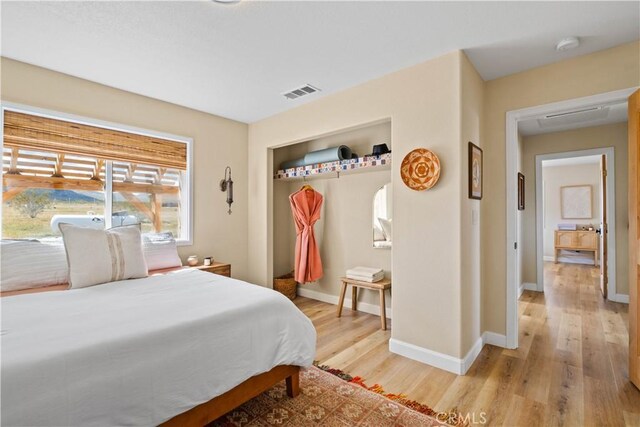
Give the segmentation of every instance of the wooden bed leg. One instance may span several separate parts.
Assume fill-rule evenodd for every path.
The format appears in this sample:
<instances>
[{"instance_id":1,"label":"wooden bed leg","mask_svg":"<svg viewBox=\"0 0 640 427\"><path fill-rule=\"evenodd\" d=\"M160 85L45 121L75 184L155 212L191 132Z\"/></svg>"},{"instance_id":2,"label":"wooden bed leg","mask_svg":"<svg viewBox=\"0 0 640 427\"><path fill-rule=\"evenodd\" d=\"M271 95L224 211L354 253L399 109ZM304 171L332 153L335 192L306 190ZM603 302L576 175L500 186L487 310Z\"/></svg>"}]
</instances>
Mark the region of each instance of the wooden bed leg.
<instances>
[{"instance_id":1,"label":"wooden bed leg","mask_svg":"<svg viewBox=\"0 0 640 427\"><path fill-rule=\"evenodd\" d=\"M286 378L286 389L288 397L294 398L298 396L300 391L299 382L299 369L294 374Z\"/></svg>"}]
</instances>

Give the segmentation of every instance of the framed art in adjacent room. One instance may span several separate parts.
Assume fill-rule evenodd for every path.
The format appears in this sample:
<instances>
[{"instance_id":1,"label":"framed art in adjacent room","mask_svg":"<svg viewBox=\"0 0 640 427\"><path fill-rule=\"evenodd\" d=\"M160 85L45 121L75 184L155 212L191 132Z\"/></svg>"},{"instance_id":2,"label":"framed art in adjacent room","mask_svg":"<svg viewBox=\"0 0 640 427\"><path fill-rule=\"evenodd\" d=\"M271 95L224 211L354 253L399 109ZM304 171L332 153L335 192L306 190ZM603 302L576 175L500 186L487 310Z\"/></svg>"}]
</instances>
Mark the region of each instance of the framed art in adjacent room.
<instances>
[{"instance_id":1,"label":"framed art in adjacent room","mask_svg":"<svg viewBox=\"0 0 640 427\"><path fill-rule=\"evenodd\" d=\"M482 149L471 142L468 143L469 154L469 169L468 173L469 177L469 198L474 199L481 200L483 195L483 153Z\"/></svg>"},{"instance_id":2,"label":"framed art in adjacent room","mask_svg":"<svg viewBox=\"0 0 640 427\"><path fill-rule=\"evenodd\" d=\"M525 208L525 177L522 173L518 173L518 210L524 210Z\"/></svg>"},{"instance_id":3,"label":"framed art in adjacent room","mask_svg":"<svg viewBox=\"0 0 640 427\"><path fill-rule=\"evenodd\" d=\"M590 219L593 217L592 210L592 206L593 202L592 197L592 189L591 185L574 185L570 186L563 186L560 188L561 204L561 215L562 219Z\"/></svg>"}]
</instances>

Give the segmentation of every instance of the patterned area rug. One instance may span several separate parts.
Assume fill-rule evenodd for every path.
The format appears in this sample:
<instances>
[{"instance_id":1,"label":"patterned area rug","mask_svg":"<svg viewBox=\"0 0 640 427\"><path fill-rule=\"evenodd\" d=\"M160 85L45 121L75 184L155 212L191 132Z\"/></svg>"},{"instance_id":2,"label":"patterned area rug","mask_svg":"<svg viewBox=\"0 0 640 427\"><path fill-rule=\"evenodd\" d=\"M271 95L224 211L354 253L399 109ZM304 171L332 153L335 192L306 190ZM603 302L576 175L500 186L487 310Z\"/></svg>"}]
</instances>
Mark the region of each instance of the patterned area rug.
<instances>
[{"instance_id":1,"label":"patterned area rug","mask_svg":"<svg viewBox=\"0 0 640 427\"><path fill-rule=\"evenodd\" d=\"M408 400L402 395L386 395L380 386L367 387L360 379L326 367L313 367L301 370L300 381L301 394L294 399L287 397L284 381L210 424L211 427L280 426L302 427L309 426L343 427L352 426L390 427L439 426L447 425L430 415L438 415L430 408Z\"/></svg>"}]
</instances>

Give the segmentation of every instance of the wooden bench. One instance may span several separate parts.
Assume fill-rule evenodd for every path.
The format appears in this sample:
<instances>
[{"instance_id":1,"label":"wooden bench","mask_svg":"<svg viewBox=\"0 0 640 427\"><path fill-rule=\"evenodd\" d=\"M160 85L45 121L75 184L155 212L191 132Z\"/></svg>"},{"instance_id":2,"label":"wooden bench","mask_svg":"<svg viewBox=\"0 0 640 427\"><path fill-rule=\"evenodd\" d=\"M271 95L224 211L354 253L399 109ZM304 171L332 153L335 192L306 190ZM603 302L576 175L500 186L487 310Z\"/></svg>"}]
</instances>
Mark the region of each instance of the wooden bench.
<instances>
[{"instance_id":1,"label":"wooden bench","mask_svg":"<svg viewBox=\"0 0 640 427\"><path fill-rule=\"evenodd\" d=\"M391 289L391 282L388 278L374 283L351 279L346 277L341 277L340 279L342 283L341 293L337 313L337 317L341 317L347 285L352 285L352 310L357 311L357 290L359 287L379 291L380 300L381 322L382 331L387 329L386 322L385 292L387 289Z\"/></svg>"}]
</instances>

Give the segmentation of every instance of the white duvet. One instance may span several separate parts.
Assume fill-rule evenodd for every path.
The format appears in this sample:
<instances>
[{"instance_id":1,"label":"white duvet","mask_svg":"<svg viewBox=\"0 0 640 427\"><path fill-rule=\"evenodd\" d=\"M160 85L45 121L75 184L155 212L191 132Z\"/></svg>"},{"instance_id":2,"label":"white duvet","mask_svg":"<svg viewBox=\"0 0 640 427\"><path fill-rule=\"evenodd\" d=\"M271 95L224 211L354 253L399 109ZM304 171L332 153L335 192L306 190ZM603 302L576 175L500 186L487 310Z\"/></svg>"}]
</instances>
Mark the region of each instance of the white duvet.
<instances>
[{"instance_id":1,"label":"white duvet","mask_svg":"<svg viewBox=\"0 0 640 427\"><path fill-rule=\"evenodd\" d=\"M309 366L314 359L316 334L310 320L282 295L259 286L201 271L183 270L171 274L118 282L81 289L6 297L1 299L1 426L40 425L112 426L155 425L229 390L250 377L282 364Z\"/></svg>"}]
</instances>

